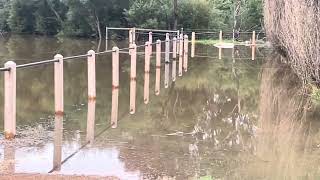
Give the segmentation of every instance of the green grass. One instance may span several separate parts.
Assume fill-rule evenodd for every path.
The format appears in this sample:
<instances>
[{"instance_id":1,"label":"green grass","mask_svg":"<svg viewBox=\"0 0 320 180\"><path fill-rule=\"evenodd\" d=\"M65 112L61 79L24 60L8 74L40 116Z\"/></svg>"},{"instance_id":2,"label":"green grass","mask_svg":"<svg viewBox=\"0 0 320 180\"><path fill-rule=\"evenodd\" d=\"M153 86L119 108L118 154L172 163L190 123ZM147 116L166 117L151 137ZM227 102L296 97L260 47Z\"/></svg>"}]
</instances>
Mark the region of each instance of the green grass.
<instances>
[{"instance_id":1,"label":"green grass","mask_svg":"<svg viewBox=\"0 0 320 180\"><path fill-rule=\"evenodd\" d=\"M197 45L198 44L209 45L214 45L220 43L220 40L218 39L206 39L204 40L196 40ZM221 42L226 43L233 43L233 40L231 39L229 40L224 40ZM242 43L240 42L235 41L234 43L237 45L239 45Z\"/></svg>"}]
</instances>

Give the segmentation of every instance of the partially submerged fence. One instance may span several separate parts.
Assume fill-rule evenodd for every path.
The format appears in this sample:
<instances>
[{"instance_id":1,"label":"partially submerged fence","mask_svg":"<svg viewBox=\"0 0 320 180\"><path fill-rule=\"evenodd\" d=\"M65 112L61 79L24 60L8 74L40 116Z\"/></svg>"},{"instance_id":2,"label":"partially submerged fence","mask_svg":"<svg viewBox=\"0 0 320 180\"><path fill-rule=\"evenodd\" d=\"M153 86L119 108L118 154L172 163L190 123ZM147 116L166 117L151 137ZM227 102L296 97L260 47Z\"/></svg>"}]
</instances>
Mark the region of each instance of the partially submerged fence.
<instances>
[{"instance_id":1,"label":"partially submerged fence","mask_svg":"<svg viewBox=\"0 0 320 180\"><path fill-rule=\"evenodd\" d=\"M56 116L64 116L64 62L79 59L83 59L87 61L88 77L88 101L96 101L96 56L112 53L112 98L111 123L113 128L117 127L118 117L119 83L119 52L125 52L129 53L131 59L130 106L130 113L134 114L136 110L136 82L137 48L145 48L145 76L144 99L145 104L149 103L149 85L150 62L153 51L153 47L155 44L156 64L156 75L155 94L160 95L160 81L162 50L161 44L165 42L165 62L170 63L170 55L172 54L174 68L176 65L176 60L179 55L179 76L182 76L183 72L188 70L188 57L189 41L187 35L183 36L182 34L171 39L167 32L165 41L158 40L154 42L149 41L142 45L130 44L130 47L120 49L117 47L113 47L112 50L108 50L101 52L96 52L92 50L88 51L86 54L66 57L60 54L55 55L53 59L46 60L18 65L15 62L11 61L6 62L3 68L0 68L0 71L4 72L4 134L6 139L11 139L15 137L16 133L16 74L19 69L48 65L54 65L54 96L55 112ZM176 72L175 69L172 73L172 81L176 81ZM152 31L148 34L152 35ZM172 49L172 53L170 53L170 49Z\"/></svg>"},{"instance_id":2,"label":"partially submerged fence","mask_svg":"<svg viewBox=\"0 0 320 180\"><path fill-rule=\"evenodd\" d=\"M18 65L12 61L6 62L3 68L0 68L0 71L4 72L4 134L6 139L11 139L15 137L16 133L16 74L19 69L54 64L54 92L55 112L56 116L64 116L64 72L64 62L79 59L83 59L87 60L88 76L88 101L96 101L96 56L112 53L112 98L111 121L112 128L117 128L118 116L119 84L119 54L124 52L129 54L131 63L130 74L130 114L135 114L136 110L136 90L137 48L144 48L145 62L144 102L145 104L149 104L149 88L150 84L149 80L151 54L153 54L153 46L156 46L155 50L156 60L156 71L155 94L160 95L160 80L161 70L162 48L161 44L165 42L165 63L170 63L170 55L173 60L172 63L172 82L176 81L177 73L180 78L183 74L183 71L188 72L189 37L177 31L160 30L133 28L106 28L107 37L106 39L108 42L108 30L125 30L129 31L129 47L120 49L117 47L113 47L111 51L106 48L106 50L102 52L96 52L92 50L88 51L86 54L66 57L60 54L55 55L53 59L46 60ZM136 45L136 41L135 37L136 31L148 31L148 41L142 45ZM196 57L195 52L196 39L197 33L192 31L191 36L191 58ZM158 32L165 33L166 37L164 41L158 40L153 43L153 32ZM254 60L255 47L256 43L255 39L256 35L253 31L251 44L253 57ZM220 45L223 41L223 34L222 31L219 33ZM219 59L221 59L222 50L223 46L219 46ZM165 87L168 88L168 83L165 83ZM178 61L178 73L177 70L177 63L176 58ZM170 37L170 33L175 35Z\"/></svg>"}]
</instances>

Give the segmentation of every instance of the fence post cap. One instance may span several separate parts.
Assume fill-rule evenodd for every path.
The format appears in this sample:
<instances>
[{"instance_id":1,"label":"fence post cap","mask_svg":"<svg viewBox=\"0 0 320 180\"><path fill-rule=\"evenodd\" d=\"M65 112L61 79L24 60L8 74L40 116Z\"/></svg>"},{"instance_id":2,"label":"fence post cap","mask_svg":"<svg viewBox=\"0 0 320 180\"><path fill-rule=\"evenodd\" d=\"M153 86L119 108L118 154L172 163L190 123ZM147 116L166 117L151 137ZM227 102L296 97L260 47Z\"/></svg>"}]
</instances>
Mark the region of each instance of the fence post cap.
<instances>
[{"instance_id":1,"label":"fence post cap","mask_svg":"<svg viewBox=\"0 0 320 180\"><path fill-rule=\"evenodd\" d=\"M161 43L161 39L160 41L159 39L155 42L160 43Z\"/></svg>"},{"instance_id":2,"label":"fence post cap","mask_svg":"<svg viewBox=\"0 0 320 180\"><path fill-rule=\"evenodd\" d=\"M63 56L60 54L56 54L54 57L54 59L63 59Z\"/></svg>"},{"instance_id":3,"label":"fence post cap","mask_svg":"<svg viewBox=\"0 0 320 180\"><path fill-rule=\"evenodd\" d=\"M5 62L4 66L5 64L5 67L9 67L16 66L16 63L13 61L9 61Z\"/></svg>"},{"instance_id":4,"label":"fence post cap","mask_svg":"<svg viewBox=\"0 0 320 180\"><path fill-rule=\"evenodd\" d=\"M136 48L138 46L134 43L132 44L130 44L130 48Z\"/></svg>"},{"instance_id":5,"label":"fence post cap","mask_svg":"<svg viewBox=\"0 0 320 180\"><path fill-rule=\"evenodd\" d=\"M94 55L95 53L95 51L93 50L89 50L88 53L88 55Z\"/></svg>"},{"instance_id":6,"label":"fence post cap","mask_svg":"<svg viewBox=\"0 0 320 180\"><path fill-rule=\"evenodd\" d=\"M188 38L188 35L184 35L184 38Z\"/></svg>"},{"instance_id":7,"label":"fence post cap","mask_svg":"<svg viewBox=\"0 0 320 180\"><path fill-rule=\"evenodd\" d=\"M119 48L117 47L113 47L112 50L115 51L119 51Z\"/></svg>"}]
</instances>

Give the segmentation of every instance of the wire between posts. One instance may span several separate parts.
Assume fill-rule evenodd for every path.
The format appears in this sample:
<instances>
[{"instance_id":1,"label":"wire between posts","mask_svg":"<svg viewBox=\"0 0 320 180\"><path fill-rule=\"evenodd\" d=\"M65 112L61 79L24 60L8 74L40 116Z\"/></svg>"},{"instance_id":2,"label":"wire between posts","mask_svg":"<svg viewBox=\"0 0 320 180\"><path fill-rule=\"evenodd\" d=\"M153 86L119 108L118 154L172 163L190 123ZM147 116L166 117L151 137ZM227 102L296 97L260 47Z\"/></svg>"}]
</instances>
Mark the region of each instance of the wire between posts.
<instances>
[{"instance_id":1,"label":"wire between posts","mask_svg":"<svg viewBox=\"0 0 320 180\"><path fill-rule=\"evenodd\" d=\"M16 68L19 69L23 68L32 67L58 62L59 61L55 59L51 59L49 60L44 60L42 61L29 63L25 64L17 65ZM91 57L91 54L83 54L85 55L81 55L71 56L63 58L63 60L72 60L80 58ZM106 51L95 53L95 55L99 55L109 53L116 52L112 50L107 50L109 51ZM0 68L0 72L9 71L10 71L10 68L6 68L2 67L4 68ZM132 49L134 48L121 48L123 49L119 49L119 51L123 51ZM144 47L148 46L144 44L145 45L141 45L137 46L137 48ZM157 42L153 42L155 43L151 43L150 45L154 45L159 43ZM162 40L164 41L160 41L160 43L167 42L167 40ZM182 39L178 38L177 39L178 42ZM172 42L173 40L174 39L170 39L169 42Z\"/></svg>"}]
</instances>

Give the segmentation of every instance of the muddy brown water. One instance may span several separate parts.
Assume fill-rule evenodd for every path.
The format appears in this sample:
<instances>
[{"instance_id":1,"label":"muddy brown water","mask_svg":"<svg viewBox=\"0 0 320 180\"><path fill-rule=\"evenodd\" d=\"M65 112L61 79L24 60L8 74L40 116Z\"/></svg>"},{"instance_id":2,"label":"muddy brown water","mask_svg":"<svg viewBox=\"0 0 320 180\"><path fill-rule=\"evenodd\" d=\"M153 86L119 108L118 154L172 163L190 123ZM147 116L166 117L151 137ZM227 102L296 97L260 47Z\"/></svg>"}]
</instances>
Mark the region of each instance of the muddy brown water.
<instances>
[{"instance_id":1,"label":"muddy brown water","mask_svg":"<svg viewBox=\"0 0 320 180\"><path fill-rule=\"evenodd\" d=\"M121 53L120 74L119 119L118 129L110 129L111 98L111 55L99 56L97 60L97 102L87 103L87 78L86 61L80 59L65 63L65 104L66 114L61 124L54 116L53 65L17 70L17 115L18 137L14 142L5 141L0 134L0 174L45 174L86 176L113 177L121 179L304 179L318 179L320 175L319 151L320 137L317 111L312 100L303 94L300 82L287 66L279 63L280 56L271 53L269 49L261 47L257 49L255 62L251 60L251 47L238 47L234 54L231 49L223 49L222 60L218 59L218 49L212 46L197 45L195 58L189 58L189 70L173 84L171 80L169 88L165 88L165 66L172 68L171 64L162 64L161 79L161 92L159 96L154 95L155 73L155 57L152 57L150 80L150 102L147 106L143 103L144 71L144 56L138 56L137 75L137 111L135 115L129 115L130 56ZM84 54L90 49L97 50L99 44L93 40L83 39L56 38L14 35L0 40L0 58L2 64L7 60L15 60L18 64L51 58L57 53L68 55ZM94 125L87 124L88 111L95 114ZM0 131L3 132L3 103L0 103ZM121 47L127 47L126 42L110 42L109 47L116 44ZM0 88L0 102L3 102L3 88ZM3 84L3 75L0 75L0 84ZM87 140L93 140L88 145ZM103 44L100 49L105 49Z\"/></svg>"}]
</instances>

